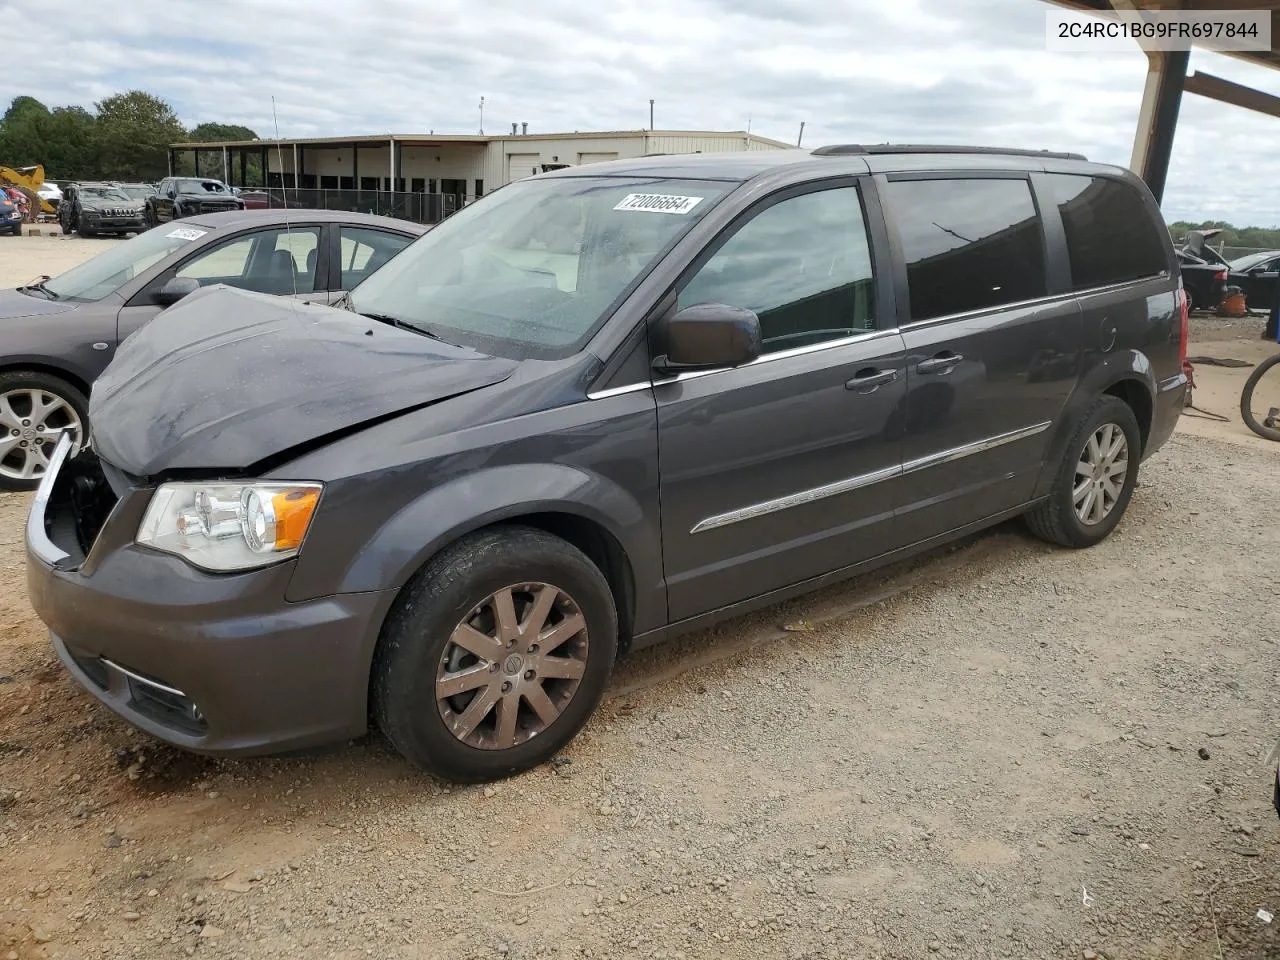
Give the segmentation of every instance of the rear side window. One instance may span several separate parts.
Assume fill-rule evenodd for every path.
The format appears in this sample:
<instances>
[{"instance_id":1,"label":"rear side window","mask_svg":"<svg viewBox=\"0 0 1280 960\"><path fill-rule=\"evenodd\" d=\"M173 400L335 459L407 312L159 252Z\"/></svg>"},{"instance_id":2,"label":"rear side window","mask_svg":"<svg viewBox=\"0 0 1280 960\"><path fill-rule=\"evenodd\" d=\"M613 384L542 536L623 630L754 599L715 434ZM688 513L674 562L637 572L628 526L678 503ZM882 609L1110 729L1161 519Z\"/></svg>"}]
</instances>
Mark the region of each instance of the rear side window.
<instances>
[{"instance_id":1,"label":"rear side window","mask_svg":"<svg viewBox=\"0 0 1280 960\"><path fill-rule=\"evenodd\" d=\"M1067 243L1074 290L1080 290L1160 275L1169 269L1161 225L1155 222L1142 196L1134 186L1118 180L1076 175L1055 174L1048 177L1053 197L1062 219Z\"/></svg>"},{"instance_id":2,"label":"rear side window","mask_svg":"<svg viewBox=\"0 0 1280 960\"><path fill-rule=\"evenodd\" d=\"M912 321L988 308L1044 296L1047 292L1043 235L1028 181L1018 179L947 179L889 182L888 205L900 236L907 269Z\"/></svg>"}]
</instances>

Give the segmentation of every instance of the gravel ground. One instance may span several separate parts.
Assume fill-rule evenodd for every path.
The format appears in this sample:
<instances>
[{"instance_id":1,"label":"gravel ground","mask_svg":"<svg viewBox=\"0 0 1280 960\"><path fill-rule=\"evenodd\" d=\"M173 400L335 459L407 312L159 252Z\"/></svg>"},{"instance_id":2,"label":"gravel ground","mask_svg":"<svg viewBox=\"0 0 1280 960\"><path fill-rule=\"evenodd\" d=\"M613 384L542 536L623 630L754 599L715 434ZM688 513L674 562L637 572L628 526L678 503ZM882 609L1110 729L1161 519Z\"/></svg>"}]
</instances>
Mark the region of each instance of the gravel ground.
<instances>
[{"instance_id":1,"label":"gravel ground","mask_svg":"<svg viewBox=\"0 0 1280 960\"><path fill-rule=\"evenodd\" d=\"M226 762L188 756L141 737L65 678L25 600L21 543L27 496L0 495L0 958L531 958L1160 957L1280 957L1276 926L1255 918L1259 907L1280 915L1280 832L1264 758L1280 735L1276 608L1269 588L1280 554L1280 529L1261 506L1274 499L1278 449L1180 433L1145 469L1127 518L1112 539L1088 552L1053 550L1009 524L944 552L624 660L601 711L557 762L496 786L451 788L409 770L377 736L304 757Z\"/></svg>"}]
</instances>

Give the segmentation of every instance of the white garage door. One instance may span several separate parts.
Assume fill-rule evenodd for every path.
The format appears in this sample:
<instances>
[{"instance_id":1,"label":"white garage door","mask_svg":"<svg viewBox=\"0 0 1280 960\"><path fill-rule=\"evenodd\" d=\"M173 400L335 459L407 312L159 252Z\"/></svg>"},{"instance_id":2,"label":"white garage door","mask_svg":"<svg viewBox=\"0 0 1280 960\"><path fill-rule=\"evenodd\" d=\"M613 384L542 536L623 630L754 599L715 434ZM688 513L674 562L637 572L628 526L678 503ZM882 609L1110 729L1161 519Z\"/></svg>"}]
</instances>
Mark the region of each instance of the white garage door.
<instances>
[{"instance_id":1,"label":"white garage door","mask_svg":"<svg viewBox=\"0 0 1280 960\"><path fill-rule=\"evenodd\" d=\"M507 178L508 182L531 176L537 173L540 157L539 153L522 153L520 154L509 154L507 158Z\"/></svg>"},{"instance_id":2,"label":"white garage door","mask_svg":"<svg viewBox=\"0 0 1280 960\"><path fill-rule=\"evenodd\" d=\"M584 152L579 154L579 164L587 164L599 162L613 161L618 159L618 154L615 150L614 152Z\"/></svg>"}]
</instances>

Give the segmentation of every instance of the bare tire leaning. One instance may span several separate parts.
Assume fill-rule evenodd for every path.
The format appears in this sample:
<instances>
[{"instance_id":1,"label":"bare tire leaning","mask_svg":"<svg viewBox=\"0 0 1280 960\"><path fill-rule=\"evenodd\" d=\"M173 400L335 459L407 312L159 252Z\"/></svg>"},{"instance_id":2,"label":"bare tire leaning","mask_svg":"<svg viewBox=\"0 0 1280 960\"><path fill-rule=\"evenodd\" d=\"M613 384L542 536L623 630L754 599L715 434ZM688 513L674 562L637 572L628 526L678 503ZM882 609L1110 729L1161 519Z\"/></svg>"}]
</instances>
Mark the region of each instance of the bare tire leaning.
<instances>
[{"instance_id":1,"label":"bare tire leaning","mask_svg":"<svg viewBox=\"0 0 1280 960\"><path fill-rule=\"evenodd\" d=\"M57 441L63 432L71 432L77 450L87 434L87 400L79 390L62 379L42 372L17 370L0 374L0 490L31 490L38 486Z\"/></svg>"},{"instance_id":2,"label":"bare tire leaning","mask_svg":"<svg viewBox=\"0 0 1280 960\"><path fill-rule=\"evenodd\" d=\"M456 782L476 782L506 777L545 762L576 735L601 700L617 651L617 616L608 583L593 562L568 542L532 527L497 527L466 537L434 557L405 586L384 623L373 664L371 698L376 724L404 757L426 771Z\"/></svg>"},{"instance_id":3,"label":"bare tire leaning","mask_svg":"<svg viewBox=\"0 0 1280 960\"><path fill-rule=\"evenodd\" d=\"M1141 451L1141 434L1132 409L1120 399L1108 394L1099 397L1079 419L1057 470L1050 494L1025 515L1026 524L1036 536L1051 543L1072 548L1089 547L1106 538L1118 524L1127 507L1136 483Z\"/></svg>"}]
</instances>

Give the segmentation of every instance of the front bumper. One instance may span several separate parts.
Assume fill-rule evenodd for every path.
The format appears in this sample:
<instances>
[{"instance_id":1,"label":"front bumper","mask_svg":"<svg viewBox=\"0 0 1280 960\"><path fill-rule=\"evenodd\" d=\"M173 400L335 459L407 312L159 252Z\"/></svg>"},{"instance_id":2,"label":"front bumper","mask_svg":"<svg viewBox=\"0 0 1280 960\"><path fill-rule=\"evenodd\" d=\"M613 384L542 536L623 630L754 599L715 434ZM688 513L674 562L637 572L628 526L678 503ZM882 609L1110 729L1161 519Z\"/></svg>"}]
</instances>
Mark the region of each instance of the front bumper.
<instances>
[{"instance_id":1,"label":"front bumper","mask_svg":"<svg viewBox=\"0 0 1280 960\"><path fill-rule=\"evenodd\" d=\"M90 229L101 231L111 231L115 230L130 231L139 231L143 229L145 224L143 215L140 213L136 215L119 216L86 217L85 224Z\"/></svg>"},{"instance_id":2,"label":"front bumper","mask_svg":"<svg viewBox=\"0 0 1280 960\"><path fill-rule=\"evenodd\" d=\"M38 492L27 529L28 591L35 612L50 629L53 648L70 673L90 692L133 725L165 741L195 752L226 755L262 754L312 746L360 735L366 730L369 667L376 638L395 591L339 595L295 604L284 599L293 563L232 575L212 575L193 569L179 559L135 546L131 540L150 491L132 491L120 499L85 559L68 556L46 534L50 483Z\"/></svg>"}]
</instances>

